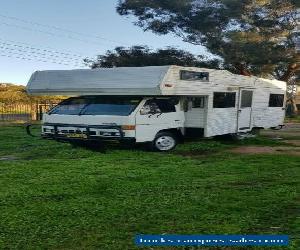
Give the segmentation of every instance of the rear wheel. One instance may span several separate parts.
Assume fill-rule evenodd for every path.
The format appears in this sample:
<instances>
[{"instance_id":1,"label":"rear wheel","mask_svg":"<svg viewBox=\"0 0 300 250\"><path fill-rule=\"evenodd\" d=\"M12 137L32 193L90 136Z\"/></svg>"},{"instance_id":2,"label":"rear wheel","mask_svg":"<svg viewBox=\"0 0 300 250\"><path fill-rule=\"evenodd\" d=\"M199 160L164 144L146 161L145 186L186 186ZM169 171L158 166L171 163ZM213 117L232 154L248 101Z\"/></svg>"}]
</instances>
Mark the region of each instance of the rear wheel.
<instances>
[{"instance_id":1,"label":"rear wheel","mask_svg":"<svg viewBox=\"0 0 300 250\"><path fill-rule=\"evenodd\" d=\"M169 151L175 148L177 144L177 138L173 133L169 132L159 132L152 143L152 149L154 149L156 151Z\"/></svg>"},{"instance_id":2,"label":"rear wheel","mask_svg":"<svg viewBox=\"0 0 300 250\"><path fill-rule=\"evenodd\" d=\"M260 128L254 128L251 130L251 134L256 135L260 135L260 133L262 129Z\"/></svg>"}]
</instances>

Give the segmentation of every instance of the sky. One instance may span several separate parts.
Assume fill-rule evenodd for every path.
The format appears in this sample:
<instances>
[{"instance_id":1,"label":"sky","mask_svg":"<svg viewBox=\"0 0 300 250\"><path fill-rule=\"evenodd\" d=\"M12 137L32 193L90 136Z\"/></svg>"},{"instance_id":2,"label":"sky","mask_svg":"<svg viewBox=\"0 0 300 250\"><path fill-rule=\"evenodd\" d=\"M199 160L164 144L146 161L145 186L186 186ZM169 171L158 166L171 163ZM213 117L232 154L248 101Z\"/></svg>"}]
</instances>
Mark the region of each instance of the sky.
<instances>
[{"instance_id":1,"label":"sky","mask_svg":"<svg viewBox=\"0 0 300 250\"><path fill-rule=\"evenodd\" d=\"M72 1L68 0L11 0L1 2L0 17L0 83L12 83L26 85L32 73L37 70L65 69L84 68L81 58L96 58L96 55L101 54L118 46L147 45L151 48L160 48L168 46L172 46L189 51L197 55L205 53L205 49L199 46L195 46L184 42L179 38L172 35L167 35L159 36L150 32L145 32L140 28L133 24L134 17L125 17L117 14L115 8L118 0L87 0L83 1L77 0Z\"/></svg>"}]
</instances>

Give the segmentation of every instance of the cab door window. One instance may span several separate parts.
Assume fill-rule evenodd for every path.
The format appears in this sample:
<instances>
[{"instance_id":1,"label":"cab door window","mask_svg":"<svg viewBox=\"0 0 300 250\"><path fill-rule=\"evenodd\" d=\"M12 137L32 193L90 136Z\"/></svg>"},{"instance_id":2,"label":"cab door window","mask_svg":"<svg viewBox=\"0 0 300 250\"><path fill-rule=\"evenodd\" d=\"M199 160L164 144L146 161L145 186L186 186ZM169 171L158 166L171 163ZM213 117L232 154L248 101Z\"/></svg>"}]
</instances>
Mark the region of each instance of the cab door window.
<instances>
[{"instance_id":1,"label":"cab door window","mask_svg":"<svg viewBox=\"0 0 300 250\"><path fill-rule=\"evenodd\" d=\"M157 98L153 99L147 100L140 112L143 115L149 114L166 113L176 112L176 109L174 104L171 100L167 99L155 99Z\"/></svg>"}]
</instances>

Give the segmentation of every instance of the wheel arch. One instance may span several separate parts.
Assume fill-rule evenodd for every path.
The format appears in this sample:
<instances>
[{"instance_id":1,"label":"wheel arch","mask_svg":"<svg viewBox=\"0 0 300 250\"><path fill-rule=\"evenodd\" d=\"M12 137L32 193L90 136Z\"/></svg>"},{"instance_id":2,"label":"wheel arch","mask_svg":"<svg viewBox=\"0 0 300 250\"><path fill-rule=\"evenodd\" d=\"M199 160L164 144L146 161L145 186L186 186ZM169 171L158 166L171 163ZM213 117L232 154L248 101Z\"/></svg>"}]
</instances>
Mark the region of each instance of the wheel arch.
<instances>
[{"instance_id":1,"label":"wheel arch","mask_svg":"<svg viewBox=\"0 0 300 250\"><path fill-rule=\"evenodd\" d=\"M173 134L177 137L178 141L178 142L182 143L183 141L184 135L183 135L181 130L179 129L181 128L170 128L168 129L163 129L157 132L156 136L155 137L160 133L165 132L169 132Z\"/></svg>"}]
</instances>

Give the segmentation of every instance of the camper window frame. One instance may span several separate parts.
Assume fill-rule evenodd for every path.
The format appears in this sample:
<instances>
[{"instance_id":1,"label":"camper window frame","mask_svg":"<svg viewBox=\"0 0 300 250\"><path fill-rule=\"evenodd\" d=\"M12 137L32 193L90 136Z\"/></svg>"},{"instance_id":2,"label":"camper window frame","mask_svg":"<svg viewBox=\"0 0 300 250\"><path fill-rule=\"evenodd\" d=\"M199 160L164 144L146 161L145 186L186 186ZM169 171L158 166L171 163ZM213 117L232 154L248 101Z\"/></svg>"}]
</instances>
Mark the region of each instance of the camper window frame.
<instances>
[{"instance_id":1,"label":"camper window frame","mask_svg":"<svg viewBox=\"0 0 300 250\"><path fill-rule=\"evenodd\" d=\"M237 93L235 92L213 92L213 108L235 108L236 106L236 99ZM217 100L216 95L218 94L222 94L224 95L223 99L226 99L222 101L224 102L220 102L219 97ZM231 100L229 99L232 98Z\"/></svg>"},{"instance_id":2,"label":"camper window frame","mask_svg":"<svg viewBox=\"0 0 300 250\"><path fill-rule=\"evenodd\" d=\"M184 70L180 70L180 80L187 81L196 81L205 82L209 82L209 72L202 72L194 71ZM185 74L186 75L190 75L194 76L190 78L186 78ZM201 78L195 78L195 76L197 77L199 76L203 78L199 79Z\"/></svg>"},{"instance_id":3,"label":"camper window frame","mask_svg":"<svg viewBox=\"0 0 300 250\"><path fill-rule=\"evenodd\" d=\"M268 107L275 107L280 108L280 107L282 108L284 104L284 94L282 94L270 93L269 98L269 102ZM280 99L279 97L280 95Z\"/></svg>"}]
</instances>

